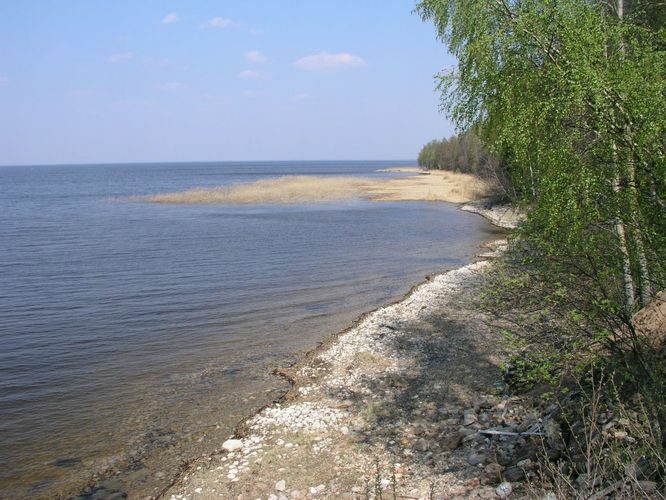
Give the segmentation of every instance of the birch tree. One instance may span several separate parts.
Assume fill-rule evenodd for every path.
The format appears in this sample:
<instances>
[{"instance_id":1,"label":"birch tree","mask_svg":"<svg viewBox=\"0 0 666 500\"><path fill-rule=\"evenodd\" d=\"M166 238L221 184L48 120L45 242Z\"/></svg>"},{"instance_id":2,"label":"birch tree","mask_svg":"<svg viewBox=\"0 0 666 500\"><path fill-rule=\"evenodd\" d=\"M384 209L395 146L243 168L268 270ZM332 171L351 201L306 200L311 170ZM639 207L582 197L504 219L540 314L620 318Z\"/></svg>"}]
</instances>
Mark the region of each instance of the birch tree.
<instances>
[{"instance_id":1,"label":"birch tree","mask_svg":"<svg viewBox=\"0 0 666 500\"><path fill-rule=\"evenodd\" d=\"M601 2L577 0L424 0L416 7L422 18L433 21L438 35L458 60L458 70L437 76L443 105L461 129L478 128L495 151L508 158L523 204L531 210L522 235L533 244L536 256L573 280L584 277L592 303L603 304L604 314L613 313L629 324L633 312L650 301L654 291L663 289L666 227L664 206L665 178L666 41L662 19L650 19L643 3L634 1L628 10L624 0Z\"/></svg>"}]
</instances>

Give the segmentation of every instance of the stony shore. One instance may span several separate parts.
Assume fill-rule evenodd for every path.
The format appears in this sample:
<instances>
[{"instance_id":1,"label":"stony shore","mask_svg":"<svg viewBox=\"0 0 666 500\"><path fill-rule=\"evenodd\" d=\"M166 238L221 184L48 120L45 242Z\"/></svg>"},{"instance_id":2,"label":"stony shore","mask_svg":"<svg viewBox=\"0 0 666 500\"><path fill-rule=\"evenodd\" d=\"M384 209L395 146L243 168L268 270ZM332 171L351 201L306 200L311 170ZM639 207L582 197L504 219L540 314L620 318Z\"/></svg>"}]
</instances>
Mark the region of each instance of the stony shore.
<instances>
[{"instance_id":1,"label":"stony shore","mask_svg":"<svg viewBox=\"0 0 666 500\"><path fill-rule=\"evenodd\" d=\"M516 450L526 443L518 424L519 406L516 401L502 396L498 385L501 380L500 364L505 357L499 329L473 305L485 274L493 265L486 259L430 278L413 289L403 300L368 313L349 329L332 338L295 365L278 373L293 382L293 388L278 402L267 407L238 426L236 434L220 445L220 450L195 462L164 494L162 498L183 499L231 498L235 499L364 498L505 498L516 491L510 480ZM500 226L514 226L514 219L508 220L504 207L497 210L485 209L484 215ZM489 260L503 251L504 241L492 242L481 256ZM513 475L517 481L529 464L529 457ZM506 433L500 447L494 433Z\"/></svg>"}]
</instances>

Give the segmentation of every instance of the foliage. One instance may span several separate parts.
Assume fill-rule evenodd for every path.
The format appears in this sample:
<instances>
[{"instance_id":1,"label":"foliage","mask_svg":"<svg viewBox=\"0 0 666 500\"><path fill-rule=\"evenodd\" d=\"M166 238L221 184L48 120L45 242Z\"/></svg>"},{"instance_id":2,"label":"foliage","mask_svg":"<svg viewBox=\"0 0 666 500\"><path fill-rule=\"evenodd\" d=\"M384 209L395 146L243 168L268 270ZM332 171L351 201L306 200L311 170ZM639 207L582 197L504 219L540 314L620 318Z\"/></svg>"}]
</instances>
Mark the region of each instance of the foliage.
<instances>
[{"instance_id":1,"label":"foliage","mask_svg":"<svg viewBox=\"0 0 666 500\"><path fill-rule=\"evenodd\" d=\"M438 75L443 105L461 129L477 128L494 152L506 158L521 203L530 209L528 221L520 232L538 266L533 278L561 283L565 287L585 287L585 303L579 306L610 323L630 325L633 312L650 301L656 291L664 288L666 253L666 156L666 119L666 57L663 22L649 18L650 3L632 2L625 18L622 0L612 3L577 0L422 0L416 8L423 18L434 22L438 35L459 61L457 70Z\"/></svg>"}]
</instances>

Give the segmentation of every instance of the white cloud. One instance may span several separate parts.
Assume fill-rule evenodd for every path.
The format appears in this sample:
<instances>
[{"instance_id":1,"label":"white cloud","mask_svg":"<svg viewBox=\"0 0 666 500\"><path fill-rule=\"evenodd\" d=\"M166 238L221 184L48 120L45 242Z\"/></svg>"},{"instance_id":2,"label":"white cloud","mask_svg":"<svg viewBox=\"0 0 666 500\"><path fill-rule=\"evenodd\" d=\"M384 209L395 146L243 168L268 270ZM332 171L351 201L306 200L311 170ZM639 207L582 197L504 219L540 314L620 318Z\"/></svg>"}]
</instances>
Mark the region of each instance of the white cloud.
<instances>
[{"instance_id":1,"label":"white cloud","mask_svg":"<svg viewBox=\"0 0 666 500\"><path fill-rule=\"evenodd\" d=\"M202 26L206 28L226 28L236 26L237 24L236 22L230 19L217 16L219 17L214 17L203 24Z\"/></svg>"},{"instance_id":2,"label":"white cloud","mask_svg":"<svg viewBox=\"0 0 666 500\"><path fill-rule=\"evenodd\" d=\"M134 57L134 53L132 52L122 52L120 53L116 53L109 56L108 61L111 63L120 63L127 62L133 59Z\"/></svg>"},{"instance_id":3,"label":"white cloud","mask_svg":"<svg viewBox=\"0 0 666 500\"><path fill-rule=\"evenodd\" d=\"M181 82L174 81L172 82L167 82L160 85L160 89L165 90L163 91L175 92L184 90L187 87Z\"/></svg>"},{"instance_id":4,"label":"white cloud","mask_svg":"<svg viewBox=\"0 0 666 500\"><path fill-rule=\"evenodd\" d=\"M178 21L179 19L178 15L177 14L172 12L168 14L162 18L161 23L167 25L172 24Z\"/></svg>"},{"instance_id":5,"label":"white cloud","mask_svg":"<svg viewBox=\"0 0 666 500\"><path fill-rule=\"evenodd\" d=\"M355 68L365 66L366 62L360 57L349 53L333 53L322 52L317 54L303 57L294 62L294 66L299 69L311 71L332 71Z\"/></svg>"},{"instance_id":6,"label":"white cloud","mask_svg":"<svg viewBox=\"0 0 666 500\"><path fill-rule=\"evenodd\" d=\"M4 86L8 85L10 79L4 76L0 76L0 87L4 87Z\"/></svg>"},{"instance_id":7,"label":"white cloud","mask_svg":"<svg viewBox=\"0 0 666 500\"><path fill-rule=\"evenodd\" d=\"M258 64L262 64L267 62L267 57L258 50L252 50L245 53L244 56L246 60L251 63Z\"/></svg>"},{"instance_id":8,"label":"white cloud","mask_svg":"<svg viewBox=\"0 0 666 500\"><path fill-rule=\"evenodd\" d=\"M247 79L258 79L256 80L266 79L270 76L268 73L260 72L262 71L250 70L244 70L239 73L239 77Z\"/></svg>"}]
</instances>

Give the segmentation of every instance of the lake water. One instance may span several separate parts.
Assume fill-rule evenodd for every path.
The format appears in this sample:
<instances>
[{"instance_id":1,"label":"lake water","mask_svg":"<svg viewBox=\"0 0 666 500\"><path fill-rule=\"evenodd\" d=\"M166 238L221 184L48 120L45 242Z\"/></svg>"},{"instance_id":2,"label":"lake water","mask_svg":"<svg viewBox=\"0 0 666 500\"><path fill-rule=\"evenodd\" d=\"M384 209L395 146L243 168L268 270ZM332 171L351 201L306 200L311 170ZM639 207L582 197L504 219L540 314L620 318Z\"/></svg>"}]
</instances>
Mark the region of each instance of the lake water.
<instances>
[{"instance_id":1,"label":"lake water","mask_svg":"<svg viewBox=\"0 0 666 500\"><path fill-rule=\"evenodd\" d=\"M384 203L364 201L288 206L252 205L162 205L129 201L126 197L205 186L226 185L289 174L387 176L378 170L398 162L269 162L261 163L202 163L0 167L0 497L66 496L116 473L132 498L154 494L169 483L180 465L216 448L233 432L234 423L280 395L286 384L270 374L272 369L290 362L328 336L345 327L361 313L398 298L425 275L466 264L495 230L485 220L444 203Z\"/></svg>"}]
</instances>

